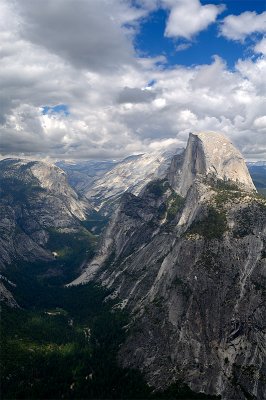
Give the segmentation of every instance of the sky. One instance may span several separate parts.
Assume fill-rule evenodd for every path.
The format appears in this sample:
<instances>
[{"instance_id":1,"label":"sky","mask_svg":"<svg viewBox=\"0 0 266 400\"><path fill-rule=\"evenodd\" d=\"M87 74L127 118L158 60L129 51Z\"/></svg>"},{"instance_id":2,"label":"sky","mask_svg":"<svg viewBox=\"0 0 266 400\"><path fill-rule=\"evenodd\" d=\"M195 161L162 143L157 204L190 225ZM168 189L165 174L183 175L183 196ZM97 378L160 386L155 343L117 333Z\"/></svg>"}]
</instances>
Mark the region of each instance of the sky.
<instances>
[{"instance_id":1,"label":"sky","mask_svg":"<svg viewBox=\"0 0 266 400\"><path fill-rule=\"evenodd\" d=\"M54 159L116 159L143 152L185 147L189 132L214 131L224 133L240 150L247 160L266 160L266 0L230 0L226 1L190 0L0 0L0 156L15 156L46 157Z\"/></svg>"}]
</instances>

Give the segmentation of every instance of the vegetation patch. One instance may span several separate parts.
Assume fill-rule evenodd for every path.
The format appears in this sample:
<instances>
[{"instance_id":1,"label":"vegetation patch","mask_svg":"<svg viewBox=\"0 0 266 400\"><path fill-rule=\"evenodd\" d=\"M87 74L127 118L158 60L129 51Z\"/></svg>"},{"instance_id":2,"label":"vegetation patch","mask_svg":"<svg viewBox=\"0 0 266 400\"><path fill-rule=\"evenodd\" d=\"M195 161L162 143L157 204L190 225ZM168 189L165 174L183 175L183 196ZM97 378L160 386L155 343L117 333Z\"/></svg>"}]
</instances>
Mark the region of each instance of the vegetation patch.
<instances>
[{"instance_id":1,"label":"vegetation patch","mask_svg":"<svg viewBox=\"0 0 266 400\"><path fill-rule=\"evenodd\" d=\"M252 211L248 206L246 209L239 213L239 214L237 218L237 226L234 230L232 235L236 238L242 238L248 235L253 233L252 222L253 218Z\"/></svg>"},{"instance_id":2,"label":"vegetation patch","mask_svg":"<svg viewBox=\"0 0 266 400\"><path fill-rule=\"evenodd\" d=\"M240 198L244 195L245 195L234 182L228 182L221 180L217 180L213 185L214 188L216 192L215 201L215 202L218 207L222 207L227 203L231 201L234 201Z\"/></svg>"},{"instance_id":3,"label":"vegetation patch","mask_svg":"<svg viewBox=\"0 0 266 400\"><path fill-rule=\"evenodd\" d=\"M241 197L246 196L246 192L242 191L240 187L238 186L236 182L232 181L227 181L219 179L208 179L207 181L206 179L206 184L210 184L216 193L214 197L215 203L218 208L224 208L224 205L228 203L229 202L235 201L238 199L243 198Z\"/></svg>"},{"instance_id":4,"label":"vegetation patch","mask_svg":"<svg viewBox=\"0 0 266 400\"><path fill-rule=\"evenodd\" d=\"M170 187L168 181L164 179L163 180L159 180L151 181L151 182L147 184L146 189L147 192L153 195L158 198L162 196L169 188Z\"/></svg>"},{"instance_id":5,"label":"vegetation patch","mask_svg":"<svg viewBox=\"0 0 266 400\"><path fill-rule=\"evenodd\" d=\"M97 235L101 234L104 229L107 225L109 220L107 217L96 211L92 211L88 216L86 220L81 222L82 226L83 226L94 234Z\"/></svg>"},{"instance_id":6,"label":"vegetation patch","mask_svg":"<svg viewBox=\"0 0 266 400\"><path fill-rule=\"evenodd\" d=\"M21 204L21 202L27 202L28 198L32 198L35 194L40 193L44 193L47 191L43 188L42 188L36 178L32 178L28 183L15 177L0 177L0 193L1 197L6 197L11 198L13 202Z\"/></svg>"},{"instance_id":7,"label":"vegetation patch","mask_svg":"<svg viewBox=\"0 0 266 400\"><path fill-rule=\"evenodd\" d=\"M127 321L126 315L120 311L112 312L112 303L104 302L107 292L90 284L82 287L70 288L57 288L59 294L54 297L43 298L43 302L51 306L59 306L64 312L57 315L49 315L47 311L38 309L16 310L3 307L1 318L1 364L2 384L1 393L3 399L12 399L25 398L29 399L90 398L139 398L143 395L149 394L150 390L138 371L122 369L117 365L116 356L120 344L125 338L123 327Z\"/></svg>"},{"instance_id":8,"label":"vegetation patch","mask_svg":"<svg viewBox=\"0 0 266 400\"><path fill-rule=\"evenodd\" d=\"M175 287L180 286L178 285L183 285L184 283L184 282L181 278L177 277L175 277L175 278L172 282L172 286Z\"/></svg>"},{"instance_id":9,"label":"vegetation patch","mask_svg":"<svg viewBox=\"0 0 266 400\"><path fill-rule=\"evenodd\" d=\"M243 197L243 192L239 191L218 190L215 196L215 202L218 207L222 207L227 203L231 201L235 201L240 198Z\"/></svg>"},{"instance_id":10,"label":"vegetation patch","mask_svg":"<svg viewBox=\"0 0 266 400\"><path fill-rule=\"evenodd\" d=\"M219 256L213 252L209 246L206 246L204 250L201 255L200 259L199 259L198 263L200 267L203 267L210 271L212 270L216 271L220 269L221 265L219 260Z\"/></svg>"},{"instance_id":11,"label":"vegetation patch","mask_svg":"<svg viewBox=\"0 0 266 400\"><path fill-rule=\"evenodd\" d=\"M208 209L208 212L205 218L197 221L194 221L186 233L191 234L198 234L208 239L213 239L217 238L217 239L221 238L227 229L227 223L226 216L225 212L216 210L214 207L210 206Z\"/></svg>"},{"instance_id":12,"label":"vegetation patch","mask_svg":"<svg viewBox=\"0 0 266 400\"><path fill-rule=\"evenodd\" d=\"M239 187L236 182L227 180L226 181L221 179L217 179L211 182L212 186L216 189L224 191L235 191L240 192Z\"/></svg>"},{"instance_id":13,"label":"vegetation patch","mask_svg":"<svg viewBox=\"0 0 266 400\"><path fill-rule=\"evenodd\" d=\"M159 308L162 307L163 303L163 299L164 301L163 297L155 297L152 302L155 306Z\"/></svg>"},{"instance_id":14,"label":"vegetation patch","mask_svg":"<svg viewBox=\"0 0 266 400\"><path fill-rule=\"evenodd\" d=\"M168 207L167 210L167 222L169 222L173 221L177 214L181 209L183 206L185 201L184 198L173 192L171 196L169 198L167 202Z\"/></svg>"},{"instance_id":15,"label":"vegetation patch","mask_svg":"<svg viewBox=\"0 0 266 400\"><path fill-rule=\"evenodd\" d=\"M257 203L260 208L261 208L262 212L266 212L266 192L265 195L264 195L259 192L259 193L256 194Z\"/></svg>"},{"instance_id":16,"label":"vegetation patch","mask_svg":"<svg viewBox=\"0 0 266 400\"><path fill-rule=\"evenodd\" d=\"M85 229L80 229L79 231L73 232L64 233L54 229L49 229L49 239L46 245L46 247L54 253L55 258L54 267L59 266L63 269L65 278L70 279L77 270L83 261L91 259L95 255L95 250L98 240L98 238Z\"/></svg>"}]
</instances>

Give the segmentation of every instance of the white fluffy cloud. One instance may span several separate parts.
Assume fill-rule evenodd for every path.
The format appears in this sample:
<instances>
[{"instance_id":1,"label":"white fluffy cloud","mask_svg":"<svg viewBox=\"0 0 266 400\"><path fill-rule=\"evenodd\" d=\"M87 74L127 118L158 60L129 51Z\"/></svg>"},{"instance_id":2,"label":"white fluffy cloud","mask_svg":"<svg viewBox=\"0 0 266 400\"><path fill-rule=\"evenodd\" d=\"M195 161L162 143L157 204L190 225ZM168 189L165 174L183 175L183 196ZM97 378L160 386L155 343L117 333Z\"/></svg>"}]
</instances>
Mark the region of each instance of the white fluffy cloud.
<instances>
[{"instance_id":1,"label":"white fluffy cloud","mask_svg":"<svg viewBox=\"0 0 266 400\"><path fill-rule=\"evenodd\" d=\"M225 18L221 26L221 35L222 35L229 39L242 41L248 36L253 33L258 32L262 33L266 31L266 11L258 15L255 11L251 12L247 11L239 15L230 15Z\"/></svg>"},{"instance_id":2,"label":"white fluffy cloud","mask_svg":"<svg viewBox=\"0 0 266 400\"><path fill-rule=\"evenodd\" d=\"M239 61L234 72L228 70L224 61L216 56L211 64L191 67L174 66L170 69L161 68L166 57L148 58L137 58L134 53L133 40L141 20L153 6L154 2L141 0L142 8L134 8L129 0L97 1L68 0L66 7L58 7L67 3L60 0L45 2L45 9L38 11L34 1L26 0L16 3L11 0L2 0L0 6L1 23L0 74L0 153L5 154L42 154L57 158L115 158L168 146L184 146L190 131L215 130L223 132L229 136L248 158L266 159L265 120L266 62L263 56L256 59ZM53 106L64 103L69 109L69 115L51 113L43 115L42 106ZM83 4L82 14L76 8L77 1ZM70 22L71 13L80 24ZM92 22L86 27L86 17ZM95 7L92 13L92 3Z\"/></svg>"},{"instance_id":3,"label":"white fluffy cloud","mask_svg":"<svg viewBox=\"0 0 266 400\"><path fill-rule=\"evenodd\" d=\"M174 0L164 0L165 5L170 8L170 13L165 32L166 37L173 37L177 38L179 37L187 39L191 39L194 35L207 28L210 24L214 23L218 15L224 8L221 6L217 6L212 4L202 5L199 0Z\"/></svg>"},{"instance_id":4,"label":"white fluffy cloud","mask_svg":"<svg viewBox=\"0 0 266 400\"><path fill-rule=\"evenodd\" d=\"M254 51L257 53L260 53L264 55L266 55L266 37L264 38L256 44L255 49L254 47Z\"/></svg>"}]
</instances>

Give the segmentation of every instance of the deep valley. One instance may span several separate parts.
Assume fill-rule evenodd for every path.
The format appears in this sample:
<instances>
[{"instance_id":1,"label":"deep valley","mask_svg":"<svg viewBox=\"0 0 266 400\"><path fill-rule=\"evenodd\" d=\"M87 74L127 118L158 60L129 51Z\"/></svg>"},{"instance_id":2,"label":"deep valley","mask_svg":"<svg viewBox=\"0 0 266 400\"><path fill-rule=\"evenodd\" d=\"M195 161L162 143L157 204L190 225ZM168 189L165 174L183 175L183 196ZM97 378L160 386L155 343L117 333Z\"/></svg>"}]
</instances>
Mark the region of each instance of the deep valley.
<instances>
[{"instance_id":1,"label":"deep valley","mask_svg":"<svg viewBox=\"0 0 266 400\"><path fill-rule=\"evenodd\" d=\"M212 133L190 134L186 150L170 154L133 157L119 163L84 163L80 166L61 162L60 167L36 161L7 159L0 162L1 196L0 200L1 220L0 256L1 268L1 392L3 399L57 399L61 398L100 399L186 399L263 400L266 393L265 356L266 197L256 191L264 188L264 166L248 165L253 181L241 155L224 136Z\"/></svg>"}]
</instances>

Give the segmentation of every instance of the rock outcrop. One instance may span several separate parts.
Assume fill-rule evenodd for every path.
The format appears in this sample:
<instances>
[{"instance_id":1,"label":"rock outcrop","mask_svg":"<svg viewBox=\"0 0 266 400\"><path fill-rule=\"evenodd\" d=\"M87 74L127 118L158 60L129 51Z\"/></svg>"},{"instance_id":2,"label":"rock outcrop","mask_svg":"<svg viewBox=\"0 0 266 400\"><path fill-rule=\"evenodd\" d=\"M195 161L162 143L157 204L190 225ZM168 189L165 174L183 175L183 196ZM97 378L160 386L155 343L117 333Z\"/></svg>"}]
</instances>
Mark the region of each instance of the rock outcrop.
<instances>
[{"instance_id":1,"label":"rock outcrop","mask_svg":"<svg viewBox=\"0 0 266 400\"><path fill-rule=\"evenodd\" d=\"M238 152L224 136L213 133L190 134L185 153L173 157L167 178L150 182L138 196L128 193L123 196L103 238L97 255L73 284L80 284L92 280L113 289L113 297L117 296L121 301L120 305L127 308L132 317L127 339L120 351L120 361L123 366L138 368L143 371L149 383L158 389L167 387L176 380L184 380L194 391L218 395L227 400L262 399L266 398L266 332L265 328L266 226L266 200L257 195L243 159Z\"/></svg>"},{"instance_id":2,"label":"rock outcrop","mask_svg":"<svg viewBox=\"0 0 266 400\"><path fill-rule=\"evenodd\" d=\"M0 281L0 302L4 302L6 304L11 308L19 308L19 306L14 298L12 294L6 287L3 282Z\"/></svg>"},{"instance_id":3,"label":"rock outcrop","mask_svg":"<svg viewBox=\"0 0 266 400\"><path fill-rule=\"evenodd\" d=\"M214 132L201 132L196 134L192 133L190 135L185 153L183 156L182 164L178 168L171 171L170 182L175 191L184 197L195 181L200 180L222 180L226 182L236 183L241 190L250 191L256 190L251 178L244 160L241 154L232 144L229 140L222 135Z\"/></svg>"}]
</instances>

